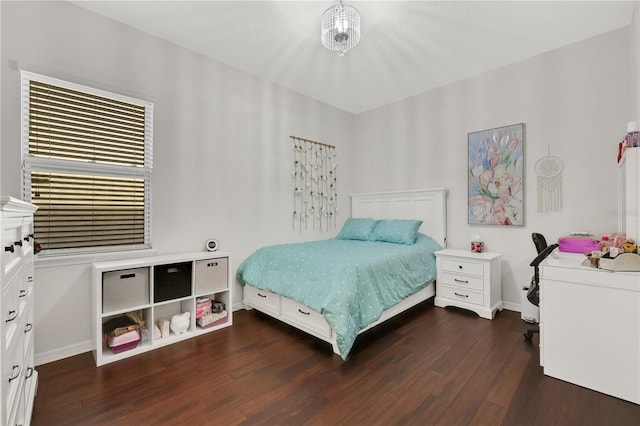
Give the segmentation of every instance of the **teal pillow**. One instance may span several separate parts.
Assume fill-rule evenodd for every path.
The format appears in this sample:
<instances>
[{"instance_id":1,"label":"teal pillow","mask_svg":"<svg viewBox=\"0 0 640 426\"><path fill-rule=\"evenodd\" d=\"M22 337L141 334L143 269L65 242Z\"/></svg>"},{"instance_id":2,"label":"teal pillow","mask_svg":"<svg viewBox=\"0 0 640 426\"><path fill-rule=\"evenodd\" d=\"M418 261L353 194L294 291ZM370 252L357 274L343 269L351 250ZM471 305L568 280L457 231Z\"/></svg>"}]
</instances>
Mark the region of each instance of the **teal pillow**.
<instances>
[{"instance_id":1,"label":"teal pillow","mask_svg":"<svg viewBox=\"0 0 640 426\"><path fill-rule=\"evenodd\" d=\"M348 240L362 240L366 241L369 240L370 235L375 226L377 221L369 218L348 218L340 232L336 237L337 239Z\"/></svg>"},{"instance_id":2,"label":"teal pillow","mask_svg":"<svg viewBox=\"0 0 640 426\"><path fill-rule=\"evenodd\" d=\"M410 245L414 244L417 236L418 230L422 224L422 220L379 220L368 238L372 241L378 241L387 242Z\"/></svg>"}]
</instances>

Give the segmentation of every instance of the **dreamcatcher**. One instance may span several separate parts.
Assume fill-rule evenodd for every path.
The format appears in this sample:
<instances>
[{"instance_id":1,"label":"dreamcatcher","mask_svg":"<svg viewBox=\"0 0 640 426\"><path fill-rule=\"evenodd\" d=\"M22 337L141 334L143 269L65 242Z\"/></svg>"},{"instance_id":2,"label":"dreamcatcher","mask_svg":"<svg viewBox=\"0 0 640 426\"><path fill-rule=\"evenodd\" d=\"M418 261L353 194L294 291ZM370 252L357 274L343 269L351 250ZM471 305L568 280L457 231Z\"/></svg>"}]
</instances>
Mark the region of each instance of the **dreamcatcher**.
<instances>
[{"instance_id":1,"label":"dreamcatcher","mask_svg":"<svg viewBox=\"0 0 640 426\"><path fill-rule=\"evenodd\" d=\"M564 165L560 157L552 156L549 151L547 156L543 157L536 162L535 168L537 176L538 192L538 212L562 212L562 173Z\"/></svg>"},{"instance_id":2,"label":"dreamcatcher","mask_svg":"<svg viewBox=\"0 0 640 426\"><path fill-rule=\"evenodd\" d=\"M337 199L336 154L335 146L325 144L301 138L290 136L293 141L294 161L294 167L292 173L293 183L293 229L297 224L301 232L303 227L307 230L309 226L314 228L318 227L322 231L336 226Z\"/></svg>"}]
</instances>

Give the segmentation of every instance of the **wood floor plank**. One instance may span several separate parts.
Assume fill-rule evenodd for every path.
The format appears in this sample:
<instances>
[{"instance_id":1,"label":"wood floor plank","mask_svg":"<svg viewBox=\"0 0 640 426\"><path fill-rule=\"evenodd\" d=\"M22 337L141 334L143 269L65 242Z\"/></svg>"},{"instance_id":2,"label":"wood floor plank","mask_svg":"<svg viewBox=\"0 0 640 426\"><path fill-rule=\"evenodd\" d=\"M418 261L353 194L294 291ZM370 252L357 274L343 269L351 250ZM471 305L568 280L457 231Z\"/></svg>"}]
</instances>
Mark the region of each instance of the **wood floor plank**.
<instances>
[{"instance_id":1,"label":"wood floor plank","mask_svg":"<svg viewBox=\"0 0 640 426\"><path fill-rule=\"evenodd\" d=\"M608 425L623 426L640 424L640 406L545 376L539 364L537 336L532 344L524 341L522 331L530 327L514 312L504 311L490 321L463 310L436 308L431 301L420 305L388 323L360 335L347 362L333 354L331 346L274 319L253 311L236 311L233 326L98 368L88 353L38 367L39 381L32 422L33 426L110 424L119 425L253 424L266 425L447 425L454 424L523 426L530 425Z\"/></svg>"}]
</instances>

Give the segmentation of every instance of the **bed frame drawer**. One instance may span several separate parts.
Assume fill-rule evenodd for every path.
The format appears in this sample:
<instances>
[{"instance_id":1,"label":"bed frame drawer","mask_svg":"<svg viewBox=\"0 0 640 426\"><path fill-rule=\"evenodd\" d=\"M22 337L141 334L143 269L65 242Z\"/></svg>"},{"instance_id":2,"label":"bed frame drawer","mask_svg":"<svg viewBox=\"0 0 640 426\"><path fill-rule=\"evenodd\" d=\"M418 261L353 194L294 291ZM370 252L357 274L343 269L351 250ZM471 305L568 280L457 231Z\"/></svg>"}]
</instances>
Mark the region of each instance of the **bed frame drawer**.
<instances>
[{"instance_id":1,"label":"bed frame drawer","mask_svg":"<svg viewBox=\"0 0 640 426\"><path fill-rule=\"evenodd\" d=\"M287 319L311 331L325 337L331 337L331 329L322 315L318 312L304 305L287 298L282 298L281 306L282 312L282 317Z\"/></svg>"},{"instance_id":2,"label":"bed frame drawer","mask_svg":"<svg viewBox=\"0 0 640 426\"><path fill-rule=\"evenodd\" d=\"M265 290L261 290L245 284L244 289L244 297L247 302L257 309L265 311L276 315L280 315L280 296L274 293Z\"/></svg>"}]
</instances>

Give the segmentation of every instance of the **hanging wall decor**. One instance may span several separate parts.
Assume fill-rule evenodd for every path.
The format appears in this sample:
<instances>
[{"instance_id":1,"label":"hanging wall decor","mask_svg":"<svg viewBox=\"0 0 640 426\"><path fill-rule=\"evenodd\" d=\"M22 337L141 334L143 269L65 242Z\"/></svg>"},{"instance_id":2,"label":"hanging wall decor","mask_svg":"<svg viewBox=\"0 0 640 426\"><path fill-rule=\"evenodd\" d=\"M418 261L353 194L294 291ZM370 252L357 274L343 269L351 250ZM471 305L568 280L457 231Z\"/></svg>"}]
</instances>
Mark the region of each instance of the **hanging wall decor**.
<instances>
[{"instance_id":1,"label":"hanging wall decor","mask_svg":"<svg viewBox=\"0 0 640 426\"><path fill-rule=\"evenodd\" d=\"M475 132L468 134L468 223L484 225L523 225L524 202L523 198L524 132L524 124L517 124L503 127Z\"/></svg>"},{"instance_id":2,"label":"hanging wall decor","mask_svg":"<svg viewBox=\"0 0 640 426\"><path fill-rule=\"evenodd\" d=\"M536 162L535 169L537 175L538 195L538 212L562 212L562 173L564 166L562 160L558 157L551 155L548 146L548 155L540 159Z\"/></svg>"},{"instance_id":3,"label":"hanging wall decor","mask_svg":"<svg viewBox=\"0 0 640 426\"><path fill-rule=\"evenodd\" d=\"M298 227L301 233L303 229L317 229L324 231L336 226L337 199L336 152L335 146L298 137L290 136L293 142L294 161L292 174L293 182L293 228Z\"/></svg>"}]
</instances>

